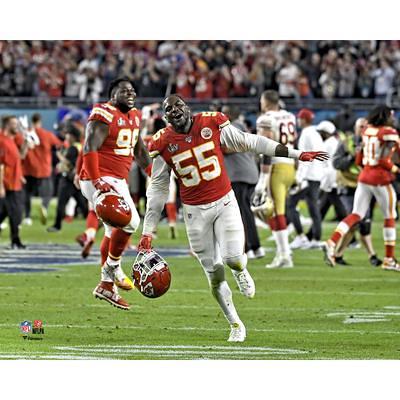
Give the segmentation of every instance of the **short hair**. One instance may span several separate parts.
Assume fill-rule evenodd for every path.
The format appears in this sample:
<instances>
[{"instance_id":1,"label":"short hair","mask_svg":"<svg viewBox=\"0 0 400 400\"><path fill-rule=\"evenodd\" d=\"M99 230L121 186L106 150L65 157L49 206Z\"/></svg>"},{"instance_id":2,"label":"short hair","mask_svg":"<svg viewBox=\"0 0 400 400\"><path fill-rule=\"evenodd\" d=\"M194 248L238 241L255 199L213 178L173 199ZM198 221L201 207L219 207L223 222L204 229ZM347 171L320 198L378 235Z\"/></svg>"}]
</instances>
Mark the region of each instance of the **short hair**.
<instances>
[{"instance_id":1,"label":"short hair","mask_svg":"<svg viewBox=\"0 0 400 400\"><path fill-rule=\"evenodd\" d=\"M1 122L1 128L4 130L7 126L10 120L18 117L15 116L17 115L6 115L2 117Z\"/></svg>"},{"instance_id":2,"label":"short hair","mask_svg":"<svg viewBox=\"0 0 400 400\"><path fill-rule=\"evenodd\" d=\"M118 87L118 85L122 82L127 82L134 86L134 84L132 80L131 80L127 77L119 77L121 78L114 79L114 80L110 82L108 90L108 97L111 98L113 94L114 89Z\"/></svg>"},{"instance_id":3,"label":"short hair","mask_svg":"<svg viewBox=\"0 0 400 400\"><path fill-rule=\"evenodd\" d=\"M261 96L267 101L270 103L278 105L280 100L278 92L274 90L267 90L263 92Z\"/></svg>"},{"instance_id":4,"label":"short hair","mask_svg":"<svg viewBox=\"0 0 400 400\"><path fill-rule=\"evenodd\" d=\"M32 123L37 124L35 123L41 122L42 119L40 114L38 113L34 113L31 117L31 119Z\"/></svg>"},{"instance_id":5,"label":"short hair","mask_svg":"<svg viewBox=\"0 0 400 400\"><path fill-rule=\"evenodd\" d=\"M368 115L367 118L368 123L374 126L383 126L387 124L392 112L391 108L385 105L378 105L371 110Z\"/></svg>"},{"instance_id":6,"label":"short hair","mask_svg":"<svg viewBox=\"0 0 400 400\"><path fill-rule=\"evenodd\" d=\"M171 94L165 97L162 103L162 104L166 103L164 102L171 97L176 97L180 99L181 100L186 103L185 99L179 94L175 93L174 93L172 94Z\"/></svg>"}]
</instances>

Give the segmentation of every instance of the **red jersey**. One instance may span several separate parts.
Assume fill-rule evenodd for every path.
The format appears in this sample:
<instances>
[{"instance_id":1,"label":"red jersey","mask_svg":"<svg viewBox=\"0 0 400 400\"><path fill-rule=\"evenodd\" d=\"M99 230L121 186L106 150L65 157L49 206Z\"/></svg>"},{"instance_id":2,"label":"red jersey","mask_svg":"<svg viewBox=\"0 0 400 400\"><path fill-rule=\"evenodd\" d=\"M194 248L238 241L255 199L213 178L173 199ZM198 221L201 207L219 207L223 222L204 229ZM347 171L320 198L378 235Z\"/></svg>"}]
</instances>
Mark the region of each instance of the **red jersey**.
<instances>
[{"instance_id":1,"label":"red jersey","mask_svg":"<svg viewBox=\"0 0 400 400\"><path fill-rule=\"evenodd\" d=\"M217 112L204 112L194 116L192 126L188 134L177 133L170 125L156 133L151 139L148 146L151 158L160 155L174 171L179 181L181 199L184 204L193 205L199 205L216 201L228 193L231 189L231 184L224 163L224 158L220 141L221 128L231 123L224 114Z\"/></svg>"},{"instance_id":2,"label":"red jersey","mask_svg":"<svg viewBox=\"0 0 400 400\"><path fill-rule=\"evenodd\" d=\"M363 156L362 161L363 169L359 176L358 181L367 184L377 186L390 184L394 179L394 175L378 163L383 158L382 153L386 142L397 142L399 137L398 133L394 128L386 126L380 127L376 127L369 124L362 133L362 152Z\"/></svg>"},{"instance_id":3,"label":"red jersey","mask_svg":"<svg viewBox=\"0 0 400 400\"><path fill-rule=\"evenodd\" d=\"M36 128L35 131L40 141L40 144L29 150L23 162L23 170L24 176L32 176L36 178L47 178L51 176L52 168L52 153L51 151L53 146L59 147L63 145L63 142L53 133L42 128Z\"/></svg>"},{"instance_id":4,"label":"red jersey","mask_svg":"<svg viewBox=\"0 0 400 400\"><path fill-rule=\"evenodd\" d=\"M0 133L0 164L4 164L4 186L6 190L11 191L18 191L22 190L22 165L19 150L16 142L18 139L18 137L14 138L12 137L6 136Z\"/></svg>"},{"instance_id":5,"label":"red jersey","mask_svg":"<svg viewBox=\"0 0 400 400\"><path fill-rule=\"evenodd\" d=\"M134 108L125 114L109 103L100 103L94 105L88 119L90 121L97 120L109 125L109 133L101 147L98 150L100 176L112 176L118 178L127 180L133 159L134 149L138 140L140 121L140 112ZM83 166L79 177L84 180L90 179Z\"/></svg>"}]
</instances>

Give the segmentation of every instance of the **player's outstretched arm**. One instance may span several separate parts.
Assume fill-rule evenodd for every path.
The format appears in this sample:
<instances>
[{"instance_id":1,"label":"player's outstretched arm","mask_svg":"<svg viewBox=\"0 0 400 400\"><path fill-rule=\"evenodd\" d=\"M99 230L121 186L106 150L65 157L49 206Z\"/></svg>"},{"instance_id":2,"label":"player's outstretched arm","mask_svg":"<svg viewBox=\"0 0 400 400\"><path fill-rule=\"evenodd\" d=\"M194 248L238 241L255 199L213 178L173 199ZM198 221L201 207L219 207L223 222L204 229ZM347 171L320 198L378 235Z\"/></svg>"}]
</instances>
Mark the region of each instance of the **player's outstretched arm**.
<instances>
[{"instance_id":1,"label":"player's outstretched arm","mask_svg":"<svg viewBox=\"0 0 400 400\"><path fill-rule=\"evenodd\" d=\"M138 246L138 251L145 251L150 250L151 246L152 235L156 228L160 219L161 213L168 198L170 177L170 169L161 156L157 156L153 161L152 174L151 180L146 193L147 201L146 210L143 227L142 236Z\"/></svg>"},{"instance_id":2,"label":"player's outstretched arm","mask_svg":"<svg viewBox=\"0 0 400 400\"><path fill-rule=\"evenodd\" d=\"M322 161L328 160L329 156L325 151L309 152L305 152L287 147L271 139L258 135L254 135L244 132L230 124L221 129L221 144L230 150L237 152L244 152L248 151L269 156L294 158L303 161L313 161L314 159Z\"/></svg>"}]
</instances>

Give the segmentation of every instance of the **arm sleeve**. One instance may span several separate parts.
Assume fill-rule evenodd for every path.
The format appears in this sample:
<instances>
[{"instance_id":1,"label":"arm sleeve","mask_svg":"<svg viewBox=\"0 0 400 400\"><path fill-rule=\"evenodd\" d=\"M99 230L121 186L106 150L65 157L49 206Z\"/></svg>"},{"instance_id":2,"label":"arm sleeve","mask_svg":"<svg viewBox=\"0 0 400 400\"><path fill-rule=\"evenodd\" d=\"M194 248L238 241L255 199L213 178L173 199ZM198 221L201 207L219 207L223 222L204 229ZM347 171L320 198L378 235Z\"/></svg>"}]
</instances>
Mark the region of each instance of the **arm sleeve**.
<instances>
[{"instance_id":1,"label":"arm sleeve","mask_svg":"<svg viewBox=\"0 0 400 400\"><path fill-rule=\"evenodd\" d=\"M142 234L152 234L154 231L160 219L161 213L168 198L170 177L170 169L161 156L157 156L153 161L152 174L151 180L146 193L147 199L147 205Z\"/></svg>"},{"instance_id":2,"label":"arm sleeve","mask_svg":"<svg viewBox=\"0 0 400 400\"><path fill-rule=\"evenodd\" d=\"M230 124L221 129L221 134L220 139L222 145L233 151L238 152L246 152L248 151L269 156L275 156L275 150L279 143L272 140L259 135L255 135L244 132L238 129Z\"/></svg>"}]
</instances>

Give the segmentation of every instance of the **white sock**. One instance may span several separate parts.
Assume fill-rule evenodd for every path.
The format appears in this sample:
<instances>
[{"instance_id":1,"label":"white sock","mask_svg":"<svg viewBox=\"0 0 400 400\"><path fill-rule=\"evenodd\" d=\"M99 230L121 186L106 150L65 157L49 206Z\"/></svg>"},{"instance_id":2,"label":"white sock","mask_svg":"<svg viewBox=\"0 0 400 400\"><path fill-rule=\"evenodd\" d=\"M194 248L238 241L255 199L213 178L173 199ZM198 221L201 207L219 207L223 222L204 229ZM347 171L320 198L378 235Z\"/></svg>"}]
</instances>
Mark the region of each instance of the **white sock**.
<instances>
[{"instance_id":1,"label":"white sock","mask_svg":"<svg viewBox=\"0 0 400 400\"><path fill-rule=\"evenodd\" d=\"M281 254L282 252L281 244L278 238L277 233L278 231L273 230L272 233L273 236L276 244L276 252L277 254Z\"/></svg>"},{"instance_id":2,"label":"white sock","mask_svg":"<svg viewBox=\"0 0 400 400\"><path fill-rule=\"evenodd\" d=\"M232 293L227 282L228 281L222 281L219 285L211 288L213 296L215 297L223 312L226 318L230 324L237 323L241 322L233 303L232 297Z\"/></svg>"},{"instance_id":3,"label":"white sock","mask_svg":"<svg viewBox=\"0 0 400 400\"><path fill-rule=\"evenodd\" d=\"M277 243L278 248L279 246L279 253L286 257L291 255L291 253L289 245L288 234L288 230L286 229L282 229L284 230L275 231L275 236Z\"/></svg>"},{"instance_id":4,"label":"white sock","mask_svg":"<svg viewBox=\"0 0 400 400\"><path fill-rule=\"evenodd\" d=\"M116 261L112 259L108 256L105 264L102 266L101 271L101 280L103 281L110 282L114 282L115 276L115 269L120 265L120 261Z\"/></svg>"}]
</instances>

